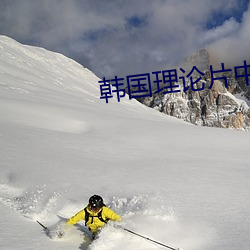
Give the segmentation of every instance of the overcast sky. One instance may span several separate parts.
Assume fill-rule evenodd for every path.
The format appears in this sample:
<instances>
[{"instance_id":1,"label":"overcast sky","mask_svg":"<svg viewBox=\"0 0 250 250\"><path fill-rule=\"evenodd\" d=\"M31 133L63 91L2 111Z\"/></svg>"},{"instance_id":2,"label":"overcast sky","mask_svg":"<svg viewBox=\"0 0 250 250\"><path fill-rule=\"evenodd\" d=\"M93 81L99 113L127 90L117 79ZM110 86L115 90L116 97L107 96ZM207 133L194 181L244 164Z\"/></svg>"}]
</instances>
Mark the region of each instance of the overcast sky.
<instances>
[{"instance_id":1,"label":"overcast sky","mask_svg":"<svg viewBox=\"0 0 250 250\"><path fill-rule=\"evenodd\" d=\"M62 53L76 60L101 77L125 76L131 74L150 73L157 70L165 70L170 69L184 58L201 48L208 47L212 48L212 55L222 62L230 62L235 65L243 65L243 59L250 59L250 13L249 0L0 0L0 33L11 37L22 43L39 46Z\"/></svg>"}]
</instances>

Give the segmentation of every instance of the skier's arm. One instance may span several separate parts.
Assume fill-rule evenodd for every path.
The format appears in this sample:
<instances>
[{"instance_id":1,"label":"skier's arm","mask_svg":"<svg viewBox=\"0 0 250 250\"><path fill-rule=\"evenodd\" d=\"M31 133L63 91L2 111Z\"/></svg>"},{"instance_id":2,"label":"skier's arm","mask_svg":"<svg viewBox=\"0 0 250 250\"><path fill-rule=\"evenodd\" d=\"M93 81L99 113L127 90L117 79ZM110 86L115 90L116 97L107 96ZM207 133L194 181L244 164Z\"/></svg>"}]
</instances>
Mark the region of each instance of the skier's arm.
<instances>
[{"instance_id":1,"label":"skier's arm","mask_svg":"<svg viewBox=\"0 0 250 250\"><path fill-rule=\"evenodd\" d=\"M112 210L106 207L105 208L105 216L106 218L111 220L114 221L120 222L122 220L120 215L117 214Z\"/></svg>"},{"instance_id":2,"label":"skier's arm","mask_svg":"<svg viewBox=\"0 0 250 250\"><path fill-rule=\"evenodd\" d=\"M80 221L80 220L84 220L85 216L85 212L86 211L82 210L80 211L69 219L67 222L67 224L73 225Z\"/></svg>"}]
</instances>

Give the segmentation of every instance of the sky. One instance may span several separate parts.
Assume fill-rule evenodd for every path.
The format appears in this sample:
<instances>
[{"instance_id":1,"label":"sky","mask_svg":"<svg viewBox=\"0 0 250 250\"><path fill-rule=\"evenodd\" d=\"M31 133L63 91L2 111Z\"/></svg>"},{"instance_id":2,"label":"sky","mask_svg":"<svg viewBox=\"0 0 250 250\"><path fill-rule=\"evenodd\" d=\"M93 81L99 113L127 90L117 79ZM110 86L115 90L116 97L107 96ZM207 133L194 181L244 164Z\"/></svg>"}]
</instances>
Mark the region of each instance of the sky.
<instances>
[{"instance_id":1,"label":"sky","mask_svg":"<svg viewBox=\"0 0 250 250\"><path fill-rule=\"evenodd\" d=\"M150 73L157 70L165 70L175 67L185 58L202 48L209 48L211 53L211 62L226 63L235 66L250 58L246 58L246 54L250 49L250 15L249 0L143 0L46 0L42 1L24 0L0 0L0 34L9 36L22 43L39 46L61 53L79 62L100 77L112 77L116 76L123 77L134 74Z\"/></svg>"}]
</instances>

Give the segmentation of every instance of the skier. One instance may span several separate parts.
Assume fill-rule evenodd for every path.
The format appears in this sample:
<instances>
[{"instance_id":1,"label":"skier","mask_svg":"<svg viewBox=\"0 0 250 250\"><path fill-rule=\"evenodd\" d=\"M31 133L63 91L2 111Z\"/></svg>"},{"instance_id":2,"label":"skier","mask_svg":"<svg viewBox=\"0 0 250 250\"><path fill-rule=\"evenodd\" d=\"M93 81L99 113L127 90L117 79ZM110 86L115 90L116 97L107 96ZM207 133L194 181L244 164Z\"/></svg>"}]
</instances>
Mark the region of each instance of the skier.
<instances>
[{"instance_id":1,"label":"skier","mask_svg":"<svg viewBox=\"0 0 250 250\"><path fill-rule=\"evenodd\" d=\"M121 217L109 208L105 206L105 205L101 196L98 195L94 195L89 198L89 203L86 207L70 218L67 222L67 224L71 225L75 224L81 220L85 220L85 224L89 229L92 233L92 238L94 239L97 235L101 228L104 227L106 223L110 220L119 222L121 221Z\"/></svg>"}]
</instances>

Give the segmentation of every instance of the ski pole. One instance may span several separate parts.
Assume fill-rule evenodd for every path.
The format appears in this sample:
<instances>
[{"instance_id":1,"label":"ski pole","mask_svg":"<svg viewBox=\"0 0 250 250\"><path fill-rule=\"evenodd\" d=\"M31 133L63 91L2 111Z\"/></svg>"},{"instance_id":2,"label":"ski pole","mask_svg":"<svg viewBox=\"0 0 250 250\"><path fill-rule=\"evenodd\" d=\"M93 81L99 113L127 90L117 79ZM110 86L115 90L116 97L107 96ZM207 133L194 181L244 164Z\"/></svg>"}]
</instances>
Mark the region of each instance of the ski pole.
<instances>
[{"instance_id":1,"label":"ski pole","mask_svg":"<svg viewBox=\"0 0 250 250\"><path fill-rule=\"evenodd\" d=\"M48 230L48 228L42 224L42 223L37 220L37 223L43 227L45 229L43 230Z\"/></svg>"},{"instance_id":2,"label":"ski pole","mask_svg":"<svg viewBox=\"0 0 250 250\"><path fill-rule=\"evenodd\" d=\"M181 250L178 248L174 248L166 245L162 243L156 241L144 236L134 232L128 229L125 228L121 228L124 230L130 233L145 239L152 242L167 248L173 250Z\"/></svg>"}]
</instances>

